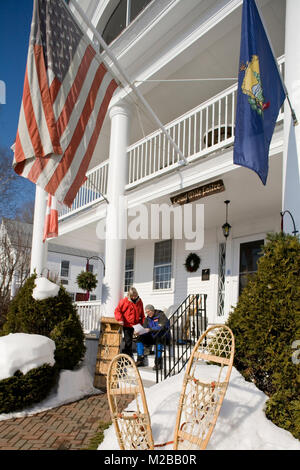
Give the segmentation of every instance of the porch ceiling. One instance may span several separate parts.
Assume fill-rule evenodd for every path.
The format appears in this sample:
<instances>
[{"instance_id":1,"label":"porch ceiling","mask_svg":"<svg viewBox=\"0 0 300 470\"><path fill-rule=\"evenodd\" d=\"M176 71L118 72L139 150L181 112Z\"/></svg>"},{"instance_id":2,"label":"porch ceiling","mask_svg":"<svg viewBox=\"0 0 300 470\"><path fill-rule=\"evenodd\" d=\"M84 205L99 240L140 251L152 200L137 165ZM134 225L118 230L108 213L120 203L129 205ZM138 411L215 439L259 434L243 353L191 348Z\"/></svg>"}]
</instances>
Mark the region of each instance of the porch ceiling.
<instances>
[{"instance_id":1,"label":"porch ceiling","mask_svg":"<svg viewBox=\"0 0 300 470\"><path fill-rule=\"evenodd\" d=\"M64 246L68 246L70 248L83 249L95 252L95 254L99 254L104 253L105 245L104 241L99 239L97 236L97 222L94 222L87 225L85 225L79 228L76 228L72 231L61 235L57 238L51 239L51 244L56 244Z\"/></svg>"}]
</instances>

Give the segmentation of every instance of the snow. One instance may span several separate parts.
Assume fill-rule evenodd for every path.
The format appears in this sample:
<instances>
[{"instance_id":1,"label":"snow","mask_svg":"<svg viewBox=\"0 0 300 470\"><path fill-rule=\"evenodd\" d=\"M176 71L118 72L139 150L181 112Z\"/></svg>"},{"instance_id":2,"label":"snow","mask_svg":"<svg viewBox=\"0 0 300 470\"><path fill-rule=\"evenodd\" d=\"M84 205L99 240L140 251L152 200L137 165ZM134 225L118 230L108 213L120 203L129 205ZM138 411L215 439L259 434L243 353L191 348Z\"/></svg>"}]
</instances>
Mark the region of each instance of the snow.
<instances>
[{"instance_id":1,"label":"snow","mask_svg":"<svg viewBox=\"0 0 300 470\"><path fill-rule=\"evenodd\" d=\"M54 365L55 361L54 357L55 345L54 341L44 336L32 334L16 333L0 337L0 380L10 377L18 370L25 374L32 369L41 366L46 363L50 364L52 366Z\"/></svg>"},{"instance_id":2,"label":"snow","mask_svg":"<svg viewBox=\"0 0 300 470\"><path fill-rule=\"evenodd\" d=\"M300 450L300 442L292 436L292 434L274 425L264 414L264 407L268 397L252 383L246 381L237 370L233 368L230 381L216 425L206 450ZM169 441L173 441L175 425L180 394L185 371L145 390L151 422L153 437L155 444L161 444ZM104 439L97 450L115 450L119 449L114 427L112 424L105 432ZM203 381L211 375L212 369L217 366L203 365ZM164 447L159 447L158 450L172 450L172 444ZM126 409L134 409L134 401Z\"/></svg>"},{"instance_id":3,"label":"snow","mask_svg":"<svg viewBox=\"0 0 300 470\"><path fill-rule=\"evenodd\" d=\"M46 363L54 365L54 359L55 343L50 339L44 336L20 333L6 335L0 338L0 379L12 376L16 370L21 370L24 374L31 369L42 365ZM101 391L93 387L93 375L88 364L84 360L81 365L72 371L68 370L62 370L57 385L45 400L28 408L23 410L5 414L0 414L0 421L3 420L22 417L34 414L69 403L76 401L86 396L96 394L103 393Z\"/></svg>"},{"instance_id":4,"label":"snow","mask_svg":"<svg viewBox=\"0 0 300 470\"><path fill-rule=\"evenodd\" d=\"M33 292L32 297L36 300L42 300L50 297L54 297L57 296L60 288L60 286L50 281L46 278L44 277L40 277L35 280L35 284L36 286L33 290Z\"/></svg>"},{"instance_id":5,"label":"snow","mask_svg":"<svg viewBox=\"0 0 300 470\"><path fill-rule=\"evenodd\" d=\"M265 417L264 407L268 397L252 383L246 381L237 370L233 367L228 388L221 411L207 449L230 450L300 450L300 443L288 432L276 426ZM154 442L158 444L173 440L178 405L185 371L149 388L144 388L150 415ZM58 384L45 400L25 410L7 414L0 414L0 420L23 417L37 413L82 399L83 397L103 393L93 386L93 369L86 358L80 367L72 371L66 370L61 371ZM51 354L48 338L37 335L27 335L20 333L0 338L0 374L6 376L9 367L9 374L18 369L25 371L30 367L34 367L50 360L54 351L53 346ZM97 450L119 450L114 427L110 426L105 432L104 440ZM215 373L215 366L203 364L201 372L204 381L209 380ZM172 445L157 448L161 450L172 450ZM4 346L8 345L11 356L10 360ZM127 409L134 409L133 401ZM28 342L30 336L31 348Z\"/></svg>"}]
</instances>

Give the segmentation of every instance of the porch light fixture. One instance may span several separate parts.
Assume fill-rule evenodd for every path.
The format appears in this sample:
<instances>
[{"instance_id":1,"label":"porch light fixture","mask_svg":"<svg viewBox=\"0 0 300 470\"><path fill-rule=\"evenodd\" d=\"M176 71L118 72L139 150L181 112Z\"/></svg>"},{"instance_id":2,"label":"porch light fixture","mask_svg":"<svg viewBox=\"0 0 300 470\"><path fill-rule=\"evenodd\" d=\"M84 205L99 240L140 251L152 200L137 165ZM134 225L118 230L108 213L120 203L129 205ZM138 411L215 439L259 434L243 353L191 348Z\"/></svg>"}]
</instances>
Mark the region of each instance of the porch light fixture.
<instances>
[{"instance_id":1,"label":"porch light fixture","mask_svg":"<svg viewBox=\"0 0 300 470\"><path fill-rule=\"evenodd\" d=\"M285 210L280 212L281 218L281 233L284 233L283 222L284 217L286 213L290 215L293 225L294 230L293 230L292 234L295 236L297 235L298 231L296 228L295 221L293 217L293 216L289 210Z\"/></svg>"},{"instance_id":2,"label":"porch light fixture","mask_svg":"<svg viewBox=\"0 0 300 470\"><path fill-rule=\"evenodd\" d=\"M227 241L227 239L230 233L231 227L231 226L228 222L228 205L230 202L230 200L227 200L223 202L226 204L226 222L222 225L222 229L224 237L225 237Z\"/></svg>"}]
</instances>

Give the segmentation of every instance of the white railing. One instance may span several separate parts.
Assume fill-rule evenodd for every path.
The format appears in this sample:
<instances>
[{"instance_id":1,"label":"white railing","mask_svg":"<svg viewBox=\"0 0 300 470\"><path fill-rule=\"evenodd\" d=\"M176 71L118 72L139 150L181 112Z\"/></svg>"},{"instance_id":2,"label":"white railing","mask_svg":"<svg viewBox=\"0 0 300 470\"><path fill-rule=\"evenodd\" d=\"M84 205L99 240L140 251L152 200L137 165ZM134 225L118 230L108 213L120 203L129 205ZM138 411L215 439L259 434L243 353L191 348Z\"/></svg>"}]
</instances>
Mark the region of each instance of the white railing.
<instances>
[{"instance_id":1,"label":"white railing","mask_svg":"<svg viewBox=\"0 0 300 470\"><path fill-rule=\"evenodd\" d=\"M189 162L208 155L208 154L227 147L234 144L234 129L236 106L237 84L235 84L191 110L165 126L173 139ZM148 180L170 171L178 167L179 157L163 133L159 130L128 147L128 173L126 189L129 189ZM87 173L87 180L80 189L73 203L72 208L65 208L59 215L60 220L92 205L103 200L107 193L107 185L109 160L107 160ZM284 79L284 55L278 59L279 69ZM283 120L283 107L278 115L278 121Z\"/></svg>"},{"instance_id":2,"label":"white railing","mask_svg":"<svg viewBox=\"0 0 300 470\"><path fill-rule=\"evenodd\" d=\"M85 334L94 334L99 337L100 327L100 323L102 314L101 303L100 301L88 301L86 302L75 302L80 320L82 324L83 330Z\"/></svg>"},{"instance_id":3,"label":"white railing","mask_svg":"<svg viewBox=\"0 0 300 470\"><path fill-rule=\"evenodd\" d=\"M233 134L233 125L234 121L237 86L233 85L224 92L202 104L165 126L170 135L187 159L196 158L211 151L232 143L234 139ZM131 146L128 150L129 166L129 180L128 187L131 187L141 182L177 167L180 158L163 133L159 130Z\"/></svg>"},{"instance_id":4,"label":"white railing","mask_svg":"<svg viewBox=\"0 0 300 470\"><path fill-rule=\"evenodd\" d=\"M170 135L189 162L231 145L234 141L234 128L236 108L237 83L225 90L165 126ZM178 167L179 157L162 132L158 130L128 148L129 171L127 189L173 169ZM284 55L277 60L282 74L284 77ZM278 117L278 121L284 118L282 109Z\"/></svg>"},{"instance_id":5,"label":"white railing","mask_svg":"<svg viewBox=\"0 0 300 470\"><path fill-rule=\"evenodd\" d=\"M64 207L59 213L59 220L61 220L68 216L68 215L73 214L81 210L89 207L94 204L103 200L103 195L106 196L107 192L108 166L108 159L106 161L89 171L88 171L86 175L87 179L84 183L79 190L73 203L71 208Z\"/></svg>"}]
</instances>

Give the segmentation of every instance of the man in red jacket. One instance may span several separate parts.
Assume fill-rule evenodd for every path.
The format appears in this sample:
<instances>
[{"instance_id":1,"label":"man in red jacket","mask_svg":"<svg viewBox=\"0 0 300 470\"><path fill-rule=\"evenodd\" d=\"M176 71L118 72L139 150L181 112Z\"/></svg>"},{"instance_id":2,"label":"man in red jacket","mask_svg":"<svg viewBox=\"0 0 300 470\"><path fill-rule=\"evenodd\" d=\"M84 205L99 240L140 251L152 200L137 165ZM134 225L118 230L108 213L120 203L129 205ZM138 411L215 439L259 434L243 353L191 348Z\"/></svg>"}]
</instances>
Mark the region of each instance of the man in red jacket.
<instances>
[{"instance_id":1,"label":"man in red jacket","mask_svg":"<svg viewBox=\"0 0 300 470\"><path fill-rule=\"evenodd\" d=\"M133 331L134 332L133 326L137 324L141 324L142 325L145 319L143 303L138 294L137 290L133 287L131 287L128 292L128 295L120 301L114 312L115 318L123 327L125 346L123 350L123 353L133 357L132 348Z\"/></svg>"}]
</instances>

